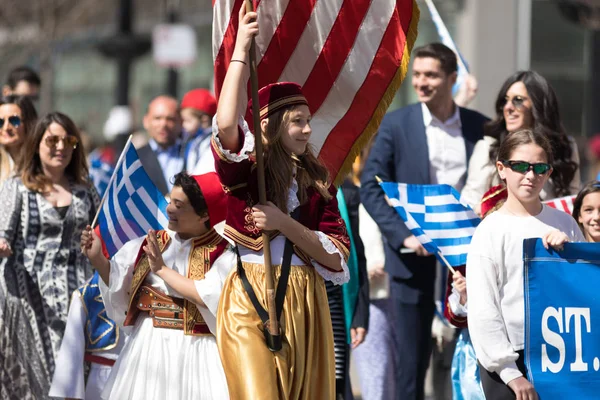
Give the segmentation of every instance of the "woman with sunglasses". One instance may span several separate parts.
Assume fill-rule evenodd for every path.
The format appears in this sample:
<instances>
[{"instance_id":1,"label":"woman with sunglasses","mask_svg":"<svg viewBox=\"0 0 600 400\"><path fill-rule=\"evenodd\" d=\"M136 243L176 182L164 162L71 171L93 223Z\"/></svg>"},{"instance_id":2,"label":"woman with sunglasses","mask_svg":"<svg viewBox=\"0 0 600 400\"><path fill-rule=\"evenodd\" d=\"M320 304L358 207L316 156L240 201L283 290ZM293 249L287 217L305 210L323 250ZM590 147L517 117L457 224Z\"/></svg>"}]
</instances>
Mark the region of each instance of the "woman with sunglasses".
<instances>
[{"instance_id":1,"label":"woman with sunglasses","mask_svg":"<svg viewBox=\"0 0 600 400\"><path fill-rule=\"evenodd\" d=\"M467 274L468 320L470 334L480 366L480 376L486 400L518 399L533 400L538 398L533 386L526 378L523 349L524 345L523 242L525 238L542 238L544 245L559 249L567 241L585 241L577 223L570 215L542 204L540 195L545 185L552 175L554 162L548 134L539 129L518 131L509 135L499 147L496 166L499 175L506 187L507 199L499 209L486 216L476 229L471 242L466 265Z\"/></svg>"},{"instance_id":2,"label":"woman with sunglasses","mask_svg":"<svg viewBox=\"0 0 600 400\"><path fill-rule=\"evenodd\" d=\"M54 361L64 333L71 293L85 282L92 272L88 259L81 253L79 239L84 228L91 223L99 203L98 195L88 180L88 169L78 130L70 118L63 114L55 112L47 115L38 122L32 134L28 136L19 165L19 175L8 179L0 191L0 362L0 398L46 398L55 366Z\"/></svg>"},{"instance_id":3,"label":"woman with sunglasses","mask_svg":"<svg viewBox=\"0 0 600 400\"><path fill-rule=\"evenodd\" d=\"M522 129L542 128L548 137L554 156L553 172L540 193L541 198L545 200L577 193L580 185L579 157L575 141L567 136L561 123L557 98L554 91L545 78L533 71L519 71L508 78L503 84L496 101L497 117L486 125L484 138L476 144L469 164L467 181L461 193L461 198L480 213L480 201L484 193L490 188L500 183L494 162L502 141L512 133Z\"/></svg>"},{"instance_id":4,"label":"woman with sunglasses","mask_svg":"<svg viewBox=\"0 0 600 400\"><path fill-rule=\"evenodd\" d=\"M14 172L15 166L18 162L22 147L26 137L31 133L35 124L37 118L37 114L32 102L28 97L20 96L8 96L0 100L0 186Z\"/></svg>"}]
</instances>

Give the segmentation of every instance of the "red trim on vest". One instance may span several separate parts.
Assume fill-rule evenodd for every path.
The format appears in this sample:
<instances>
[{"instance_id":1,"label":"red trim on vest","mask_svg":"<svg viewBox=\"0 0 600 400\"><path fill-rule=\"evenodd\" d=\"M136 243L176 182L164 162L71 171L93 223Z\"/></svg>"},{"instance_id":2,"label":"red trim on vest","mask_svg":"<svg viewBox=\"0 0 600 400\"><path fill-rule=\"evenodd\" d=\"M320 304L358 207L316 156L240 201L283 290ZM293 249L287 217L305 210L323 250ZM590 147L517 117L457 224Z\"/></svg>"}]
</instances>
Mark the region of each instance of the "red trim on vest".
<instances>
[{"instance_id":1,"label":"red trim on vest","mask_svg":"<svg viewBox=\"0 0 600 400\"><path fill-rule=\"evenodd\" d=\"M110 359L90 353L85 353L84 360L84 361L112 367L115 363L115 360Z\"/></svg>"}]
</instances>

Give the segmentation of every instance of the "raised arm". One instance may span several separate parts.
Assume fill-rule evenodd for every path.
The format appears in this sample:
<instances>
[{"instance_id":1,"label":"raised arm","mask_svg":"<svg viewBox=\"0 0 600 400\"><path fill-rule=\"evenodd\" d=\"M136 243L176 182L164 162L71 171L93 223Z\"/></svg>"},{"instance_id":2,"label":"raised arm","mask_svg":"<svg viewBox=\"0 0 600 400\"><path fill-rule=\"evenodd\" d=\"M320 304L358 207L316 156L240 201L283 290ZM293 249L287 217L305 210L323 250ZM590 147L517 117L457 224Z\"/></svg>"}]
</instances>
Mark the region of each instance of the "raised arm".
<instances>
[{"instance_id":1,"label":"raised arm","mask_svg":"<svg viewBox=\"0 0 600 400\"><path fill-rule=\"evenodd\" d=\"M246 89L246 83L244 77L248 64L248 55L252 38L258 34L257 14L253 12L246 13L244 6L241 6L239 14L239 24L235 48L225 77L219 97L216 118L218 129L218 136L221 143L224 148L234 152L239 152L241 145L238 130L238 122L239 118L242 113L240 101L240 96Z\"/></svg>"}]
</instances>

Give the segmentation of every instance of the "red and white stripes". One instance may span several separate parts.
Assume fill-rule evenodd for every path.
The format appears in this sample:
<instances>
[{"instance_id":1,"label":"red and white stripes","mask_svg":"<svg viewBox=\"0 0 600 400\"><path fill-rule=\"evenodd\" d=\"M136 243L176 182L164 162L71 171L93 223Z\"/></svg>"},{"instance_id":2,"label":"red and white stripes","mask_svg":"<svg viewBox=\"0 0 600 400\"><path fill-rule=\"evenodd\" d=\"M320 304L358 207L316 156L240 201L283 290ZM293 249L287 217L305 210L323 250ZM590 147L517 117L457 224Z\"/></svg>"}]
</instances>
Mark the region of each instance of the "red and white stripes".
<instances>
[{"instance_id":1,"label":"red and white stripes","mask_svg":"<svg viewBox=\"0 0 600 400\"><path fill-rule=\"evenodd\" d=\"M573 209L573 203L576 197L577 196L567 196L565 197L557 198L552 200L544 201L544 204L554 208L565 212L572 215Z\"/></svg>"},{"instance_id":2,"label":"red and white stripes","mask_svg":"<svg viewBox=\"0 0 600 400\"><path fill-rule=\"evenodd\" d=\"M256 39L259 87L278 81L292 81L301 84L313 115L311 142L338 182L347 172L354 157L375 132L407 71L410 52L415 39L419 13L415 0L265 0L256 2L260 32ZM233 50L237 28L237 14L244 0L213 0L213 54L215 65L215 90L218 96Z\"/></svg>"}]
</instances>

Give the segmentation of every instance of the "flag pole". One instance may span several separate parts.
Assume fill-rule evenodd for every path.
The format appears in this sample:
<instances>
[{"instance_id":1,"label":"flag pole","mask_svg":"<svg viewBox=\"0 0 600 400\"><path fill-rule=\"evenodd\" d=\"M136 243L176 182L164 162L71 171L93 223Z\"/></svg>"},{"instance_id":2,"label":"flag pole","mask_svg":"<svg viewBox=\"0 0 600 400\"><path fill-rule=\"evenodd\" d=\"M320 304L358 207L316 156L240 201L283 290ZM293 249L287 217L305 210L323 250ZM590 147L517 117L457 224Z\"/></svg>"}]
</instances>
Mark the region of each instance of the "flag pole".
<instances>
[{"instance_id":1,"label":"flag pole","mask_svg":"<svg viewBox=\"0 0 600 400\"><path fill-rule=\"evenodd\" d=\"M441 259L445 265L452 274L453 276L456 272L455 269L451 266L447 260L443 255L441 251L440 251L436 254L440 257L438 258Z\"/></svg>"},{"instance_id":2,"label":"flag pole","mask_svg":"<svg viewBox=\"0 0 600 400\"><path fill-rule=\"evenodd\" d=\"M98 218L104 203L108 194L109 190L113 183L116 177L116 175L120 167L124 160L124 157L128 148L131 143L132 139L132 135L130 135L120 155L116 165L109 181L107 188L104 193L100 203L96 212L96 214L91 225L92 229L95 227Z\"/></svg>"},{"instance_id":3,"label":"flag pole","mask_svg":"<svg viewBox=\"0 0 600 400\"><path fill-rule=\"evenodd\" d=\"M452 274L453 275L454 275L456 271L454 269L443 255L441 251L440 251L436 254L440 257L439 258L445 265ZM412 253L415 251L411 249L410 250L401 249L401 253ZM380 185L383 181L382 180L379 176L375 175L376 182L377 181ZM384 194L385 198L389 205L389 198Z\"/></svg>"},{"instance_id":4,"label":"flag pole","mask_svg":"<svg viewBox=\"0 0 600 400\"><path fill-rule=\"evenodd\" d=\"M264 158L262 136L260 121L260 109L258 93L258 80L256 60L256 42L253 37L249 53L250 80L251 86L253 124L255 133L255 143L258 183L259 203L263 205L267 204L265 180ZM271 259L270 240L267 233L263 230L262 234L265 272L265 283L267 295L267 308L269 319L266 328L272 336L279 336L279 322L277 318L275 302L275 292L274 279ZM250 12L254 11L254 6L252 0L245 0L246 11Z\"/></svg>"}]
</instances>

